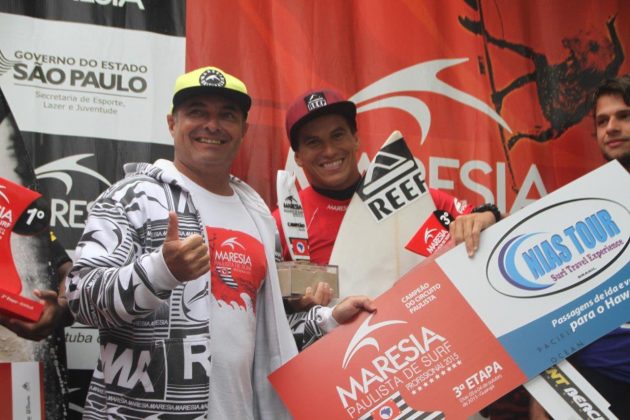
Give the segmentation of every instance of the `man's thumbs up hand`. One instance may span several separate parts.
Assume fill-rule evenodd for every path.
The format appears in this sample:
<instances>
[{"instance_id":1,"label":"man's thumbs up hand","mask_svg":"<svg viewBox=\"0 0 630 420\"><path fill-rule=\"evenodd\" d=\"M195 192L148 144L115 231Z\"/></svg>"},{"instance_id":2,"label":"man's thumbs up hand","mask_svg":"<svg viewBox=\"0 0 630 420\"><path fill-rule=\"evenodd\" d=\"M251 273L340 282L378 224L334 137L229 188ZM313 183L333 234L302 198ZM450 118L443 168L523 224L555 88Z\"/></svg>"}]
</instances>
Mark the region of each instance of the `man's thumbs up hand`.
<instances>
[{"instance_id":1,"label":"man's thumbs up hand","mask_svg":"<svg viewBox=\"0 0 630 420\"><path fill-rule=\"evenodd\" d=\"M163 244L162 251L165 262L170 271L177 280L184 282L196 279L210 270L210 259L208 247L201 236L197 234L192 235L183 240L179 239L178 219L176 212L169 212L169 221L165 240Z\"/></svg>"}]
</instances>

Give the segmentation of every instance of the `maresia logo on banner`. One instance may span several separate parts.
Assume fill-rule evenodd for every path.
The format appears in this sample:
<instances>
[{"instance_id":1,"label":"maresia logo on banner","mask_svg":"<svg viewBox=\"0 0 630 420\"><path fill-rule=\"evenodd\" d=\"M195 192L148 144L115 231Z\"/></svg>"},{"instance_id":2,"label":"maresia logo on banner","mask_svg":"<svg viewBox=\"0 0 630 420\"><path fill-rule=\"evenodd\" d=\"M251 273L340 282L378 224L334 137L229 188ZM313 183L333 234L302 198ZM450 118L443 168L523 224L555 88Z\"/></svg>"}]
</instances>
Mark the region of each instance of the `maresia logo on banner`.
<instances>
[{"instance_id":1,"label":"maresia logo on banner","mask_svg":"<svg viewBox=\"0 0 630 420\"><path fill-rule=\"evenodd\" d=\"M10 204L10 201L6 194L2 191L7 189L5 185L0 185L0 198L1 198L8 204Z\"/></svg>"},{"instance_id":2,"label":"maresia logo on banner","mask_svg":"<svg viewBox=\"0 0 630 420\"><path fill-rule=\"evenodd\" d=\"M422 172L402 137L400 138L382 147L377 154L357 189L357 193L367 206L378 223L402 208L418 199L428 191L423 179Z\"/></svg>"},{"instance_id":3,"label":"maresia logo on banner","mask_svg":"<svg viewBox=\"0 0 630 420\"><path fill-rule=\"evenodd\" d=\"M418 360L422 360L425 366L432 365L434 360L439 359L438 354L449 354L451 350L448 339L424 326L413 327L410 333L409 327L399 327L397 336L390 327L408 323L402 320L387 320L370 324L375 314L371 314L366 318L350 340L342 361L342 368L348 371L348 379L341 384L336 385L336 392L343 407L352 418L359 416L371 407L378 406L382 401L391 398L392 394L409 379L409 366ZM387 338L385 346L373 336L375 332L388 326ZM444 368L441 362L435 362L435 369L440 370ZM381 384L390 384L385 387L378 386ZM357 357L360 351L362 356ZM356 359L355 363L350 363Z\"/></svg>"},{"instance_id":4,"label":"maresia logo on banner","mask_svg":"<svg viewBox=\"0 0 630 420\"><path fill-rule=\"evenodd\" d=\"M526 298L554 294L581 284L600 274L613 264L624 252L628 245L630 229L629 212L622 204L610 200L597 198L584 198L558 203L540 210L521 221L504 235L492 251L486 266L486 275L491 286L500 293L508 296Z\"/></svg>"},{"instance_id":5,"label":"maresia logo on banner","mask_svg":"<svg viewBox=\"0 0 630 420\"><path fill-rule=\"evenodd\" d=\"M342 366L345 370L353 357L362 347L370 346L379 350L380 347L376 339L370 336L370 334L377 330L391 325L400 324L405 324L407 321L395 320L385 321L370 325L370 320L374 317L371 314L361 325L351 340L344 356Z\"/></svg>"},{"instance_id":6,"label":"maresia logo on banner","mask_svg":"<svg viewBox=\"0 0 630 420\"><path fill-rule=\"evenodd\" d=\"M13 214L11 206L11 202L9 198L3 191L7 189L6 185L0 184L0 197L5 201L0 203L0 239L2 239L5 233L5 229L11 228L13 225Z\"/></svg>"},{"instance_id":7,"label":"maresia logo on banner","mask_svg":"<svg viewBox=\"0 0 630 420\"><path fill-rule=\"evenodd\" d=\"M405 246L406 249L424 256L429 256L446 244L450 238L448 225L454 220L448 212L441 210L435 210L427 219Z\"/></svg>"},{"instance_id":8,"label":"maresia logo on banner","mask_svg":"<svg viewBox=\"0 0 630 420\"><path fill-rule=\"evenodd\" d=\"M95 155L91 153L82 153L61 158L41 165L35 169L35 173L45 190L45 196L49 199L51 215L50 222L51 226L59 235L65 243L70 244L78 239L85 225L85 221L93 201L104 188L111 186L110 181L105 177L95 170L87 166L87 160ZM72 230L66 232L64 228Z\"/></svg>"},{"instance_id":9,"label":"maresia logo on banner","mask_svg":"<svg viewBox=\"0 0 630 420\"><path fill-rule=\"evenodd\" d=\"M65 157L43 165L35 169L35 173L39 179L52 178L59 180L66 186L66 194L69 194L73 185L73 178L66 172L78 172L95 178L102 182L107 186L111 186L110 182L98 172L80 164L79 161L95 155L87 152L87 154L81 154Z\"/></svg>"},{"instance_id":10,"label":"maresia logo on banner","mask_svg":"<svg viewBox=\"0 0 630 420\"><path fill-rule=\"evenodd\" d=\"M142 0L74 0L72 1L83 3L87 3L96 4L100 6L105 6L124 7L128 4L134 4L141 10L145 10Z\"/></svg>"}]
</instances>

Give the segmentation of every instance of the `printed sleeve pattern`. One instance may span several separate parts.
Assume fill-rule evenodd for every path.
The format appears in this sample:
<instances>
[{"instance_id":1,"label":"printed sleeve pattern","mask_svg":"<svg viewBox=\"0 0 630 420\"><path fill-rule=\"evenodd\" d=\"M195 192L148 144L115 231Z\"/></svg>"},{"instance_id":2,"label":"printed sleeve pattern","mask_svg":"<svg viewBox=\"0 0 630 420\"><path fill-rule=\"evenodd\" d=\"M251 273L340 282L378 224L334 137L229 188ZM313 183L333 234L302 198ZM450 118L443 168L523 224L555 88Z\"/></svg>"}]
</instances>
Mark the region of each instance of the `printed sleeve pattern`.
<instances>
[{"instance_id":1,"label":"printed sleeve pattern","mask_svg":"<svg viewBox=\"0 0 630 420\"><path fill-rule=\"evenodd\" d=\"M171 291L180 284L170 273L163 260L161 246L168 222L168 206L156 206L163 211L155 211L145 205L160 194L151 195L137 193L148 186L162 189L157 183L139 182L129 182L122 185L119 189L106 192L93 206L76 253L77 260L69 276L68 293L70 308L77 320L82 323L98 327L121 326L152 313L170 297ZM151 236L157 232L162 232L158 247ZM134 219L143 220L140 225L134 224Z\"/></svg>"},{"instance_id":2,"label":"printed sleeve pattern","mask_svg":"<svg viewBox=\"0 0 630 420\"><path fill-rule=\"evenodd\" d=\"M316 305L308 311L298 312L288 315L287 314L288 321L299 351L301 351L312 344L324 335L324 333L317 323L318 313L323 307Z\"/></svg>"}]
</instances>

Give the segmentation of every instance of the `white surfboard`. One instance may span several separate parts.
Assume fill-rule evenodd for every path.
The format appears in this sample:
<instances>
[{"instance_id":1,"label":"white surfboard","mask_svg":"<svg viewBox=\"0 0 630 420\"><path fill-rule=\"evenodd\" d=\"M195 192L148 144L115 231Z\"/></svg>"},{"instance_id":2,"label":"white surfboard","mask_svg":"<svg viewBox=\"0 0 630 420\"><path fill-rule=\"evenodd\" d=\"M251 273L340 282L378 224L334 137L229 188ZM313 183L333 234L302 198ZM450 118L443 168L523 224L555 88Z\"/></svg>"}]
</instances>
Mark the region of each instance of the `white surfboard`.
<instances>
[{"instance_id":1,"label":"white surfboard","mask_svg":"<svg viewBox=\"0 0 630 420\"><path fill-rule=\"evenodd\" d=\"M355 295L364 295L375 297L390 288L396 280L425 258L404 248L435 209L428 187L424 181L424 176L400 132L395 131L385 142L371 163L350 203L341 225L331 256L330 264L339 265L339 279L340 297Z\"/></svg>"},{"instance_id":2,"label":"white surfboard","mask_svg":"<svg viewBox=\"0 0 630 420\"><path fill-rule=\"evenodd\" d=\"M308 243L308 234L302 206L295 182L296 178L295 174L280 169L277 174L277 185L278 209L286 243L290 254L293 261L310 261L310 257Z\"/></svg>"}]
</instances>

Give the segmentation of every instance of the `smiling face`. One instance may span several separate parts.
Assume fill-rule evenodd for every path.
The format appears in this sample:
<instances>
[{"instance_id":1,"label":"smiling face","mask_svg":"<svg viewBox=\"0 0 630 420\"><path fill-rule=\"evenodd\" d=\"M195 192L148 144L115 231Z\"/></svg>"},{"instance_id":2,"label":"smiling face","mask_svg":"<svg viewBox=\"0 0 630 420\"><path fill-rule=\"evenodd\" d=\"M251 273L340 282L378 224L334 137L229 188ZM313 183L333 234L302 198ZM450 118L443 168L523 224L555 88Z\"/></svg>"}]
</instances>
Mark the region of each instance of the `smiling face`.
<instances>
[{"instance_id":1,"label":"smiling face","mask_svg":"<svg viewBox=\"0 0 630 420\"><path fill-rule=\"evenodd\" d=\"M295 153L296 163L303 169L310 184L315 187L331 190L343 190L349 188L359 180L360 176L357 165L356 154L358 147L358 137L352 131L347 121L343 116L336 114L327 114L309 121L300 128L296 136L297 140L297 149Z\"/></svg>"},{"instance_id":2,"label":"smiling face","mask_svg":"<svg viewBox=\"0 0 630 420\"><path fill-rule=\"evenodd\" d=\"M621 95L611 94L607 94L599 97L596 102L595 115L596 134L598 144L604 156L608 160L618 159L627 169L630 168L630 105L626 104Z\"/></svg>"},{"instance_id":3,"label":"smiling face","mask_svg":"<svg viewBox=\"0 0 630 420\"><path fill-rule=\"evenodd\" d=\"M248 127L242 111L233 100L217 95L203 95L189 98L176 108L172 115L167 116L169 130L174 140L174 164L179 171L202 186L206 185L209 175L216 176L218 181L227 183L230 167L238 151Z\"/></svg>"}]
</instances>

